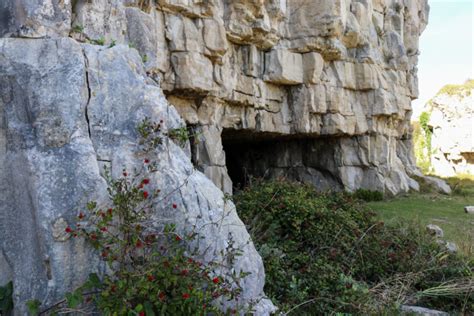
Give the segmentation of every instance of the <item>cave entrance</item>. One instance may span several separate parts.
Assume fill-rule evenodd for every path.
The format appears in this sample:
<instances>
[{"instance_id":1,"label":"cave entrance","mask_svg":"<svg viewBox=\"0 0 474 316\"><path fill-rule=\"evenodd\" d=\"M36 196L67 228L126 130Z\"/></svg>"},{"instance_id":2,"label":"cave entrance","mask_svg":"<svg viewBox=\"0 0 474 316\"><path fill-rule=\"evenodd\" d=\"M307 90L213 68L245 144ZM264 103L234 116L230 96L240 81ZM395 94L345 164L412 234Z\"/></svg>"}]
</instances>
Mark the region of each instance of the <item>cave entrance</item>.
<instances>
[{"instance_id":1,"label":"cave entrance","mask_svg":"<svg viewBox=\"0 0 474 316\"><path fill-rule=\"evenodd\" d=\"M264 162L267 160L267 147L269 142L271 141L255 133L237 130L228 129L224 129L222 133L222 143L225 154L228 174L232 181L235 190L240 190L249 184L252 178L262 178L265 174L265 170L270 166L266 166Z\"/></svg>"},{"instance_id":2,"label":"cave entrance","mask_svg":"<svg viewBox=\"0 0 474 316\"><path fill-rule=\"evenodd\" d=\"M222 143L225 154L228 174L232 181L234 189L237 191L249 185L253 179L286 179L313 184L316 188L322 191L329 190L337 190L342 186L339 180L335 175L334 153L335 145L328 139L306 138L291 138L276 134L266 133L257 133L241 130L224 129L222 133Z\"/></svg>"}]
</instances>

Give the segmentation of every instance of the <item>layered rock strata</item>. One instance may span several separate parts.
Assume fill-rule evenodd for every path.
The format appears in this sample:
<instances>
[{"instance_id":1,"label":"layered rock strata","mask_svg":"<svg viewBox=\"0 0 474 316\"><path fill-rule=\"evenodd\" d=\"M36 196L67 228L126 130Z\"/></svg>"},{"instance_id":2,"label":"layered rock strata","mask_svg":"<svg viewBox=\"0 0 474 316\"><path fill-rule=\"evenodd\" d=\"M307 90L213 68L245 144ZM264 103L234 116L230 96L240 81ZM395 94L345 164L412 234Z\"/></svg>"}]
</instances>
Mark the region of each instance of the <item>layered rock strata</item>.
<instances>
[{"instance_id":1,"label":"layered rock strata","mask_svg":"<svg viewBox=\"0 0 474 316\"><path fill-rule=\"evenodd\" d=\"M411 116L411 100L417 97L418 38L427 24L428 1L401 1L401 0L295 0L221 1L159 0L73 1L73 3L52 1L49 5L29 0L24 13L16 9L23 4L4 4L3 16L10 18L10 23L5 23L2 34L37 37L70 35L80 41L103 41L107 45L111 43L127 43L139 50L149 76L159 81L170 103L174 105L187 124L199 130L199 143L194 150L194 162L217 186L229 193L232 189L221 135L224 130L239 131L270 139L305 138L317 147L329 139L326 147L335 154L328 158L335 163L322 169L312 164L297 167L310 173L316 168L319 173L326 173L339 187L351 190L361 187L386 191L393 194L418 188L409 176L416 172L411 147L410 116ZM263 167L274 173L274 167L269 160ZM305 160L318 160L321 152L314 152L314 156ZM327 177L318 177L315 183L326 182ZM283 156L284 152L275 152L274 155ZM312 156L313 153L305 151L305 156ZM285 167L292 167L288 160Z\"/></svg>"},{"instance_id":2,"label":"layered rock strata","mask_svg":"<svg viewBox=\"0 0 474 316\"><path fill-rule=\"evenodd\" d=\"M205 228L206 244L217 254L231 233L245 252L233 268L253 272L244 285L244 301L258 300L257 315L269 313L273 307L263 294L264 273L262 263L231 203L224 203L223 195L191 162L225 192L232 191L232 182L245 181L246 174L280 176L312 182L319 188L346 189L369 188L396 194L418 186L409 176L418 172L412 157L410 124L411 102L418 95L416 70L419 36L427 23L428 1L388 0L119 0L8 0L0 2L0 125L0 281L14 280L16 314L25 314L25 300L35 297L47 304L53 302L82 281L89 271L102 269L94 253L82 243L64 239L60 232L65 223L72 221L78 208L90 198L104 198L105 183L100 173L102 163L109 165L115 173L134 166L137 138L133 127L146 116L156 119L164 118L168 127L187 126L194 131L194 140L188 154L170 140L156 153L163 163L156 181L163 188L181 187L171 198L186 212L170 214L166 207L156 209L157 221L170 218L183 229L195 224ZM207 224L224 215L225 220L219 228Z\"/></svg>"},{"instance_id":3,"label":"layered rock strata","mask_svg":"<svg viewBox=\"0 0 474 316\"><path fill-rule=\"evenodd\" d=\"M210 1L161 0L156 3L141 0L141 6L132 1L113 2L97 1L91 3L79 1L72 8L73 37L80 39L104 38L106 43L129 43L140 52L150 76L159 80L167 97L189 125L198 129L199 141L194 151L194 163L224 191L231 192L232 182L228 174L226 157L223 147L231 147L233 143L223 144L222 133L236 131L251 138L271 139L304 138L316 147L325 148L334 154L297 149L304 152L305 161L317 161L323 154L332 164L320 168L321 163L298 165L299 171L289 171L285 174L318 173L313 183L338 182L334 187L353 190L361 187L386 191L393 194L418 188L409 176L417 171L412 158L410 128L411 100L417 97L417 77L418 39L427 22L428 8L426 1L379 0L375 1L326 0ZM279 173L269 160L261 166L271 173ZM278 149L273 155L285 157L285 149ZM285 161L285 168L292 169L291 161Z\"/></svg>"}]
</instances>

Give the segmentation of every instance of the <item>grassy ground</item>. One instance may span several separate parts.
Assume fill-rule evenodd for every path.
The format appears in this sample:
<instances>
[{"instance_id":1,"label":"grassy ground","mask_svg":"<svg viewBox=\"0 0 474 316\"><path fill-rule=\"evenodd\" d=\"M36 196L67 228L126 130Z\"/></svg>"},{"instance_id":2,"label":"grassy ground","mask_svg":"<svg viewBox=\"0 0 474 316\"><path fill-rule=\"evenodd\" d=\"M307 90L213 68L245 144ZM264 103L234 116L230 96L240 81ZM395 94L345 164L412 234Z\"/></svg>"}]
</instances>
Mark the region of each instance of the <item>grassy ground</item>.
<instances>
[{"instance_id":1,"label":"grassy ground","mask_svg":"<svg viewBox=\"0 0 474 316\"><path fill-rule=\"evenodd\" d=\"M474 256L474 215L468 214L464 212L464 206L470 205L474 205L474 177L470 177L452 178L447 180L453 189L453 194L449 196L437 194L432 192L428 189L422 187L422 193L410 194L379 202L372 202L368 203L371 208L379 213L381 218L385 221L393 221L400 218L413 219L417 221L422 225L433 224L437 225L443 229L445 234L445 240L455 242L462 252L470 256Z\"/></svg>"}]
</instances>

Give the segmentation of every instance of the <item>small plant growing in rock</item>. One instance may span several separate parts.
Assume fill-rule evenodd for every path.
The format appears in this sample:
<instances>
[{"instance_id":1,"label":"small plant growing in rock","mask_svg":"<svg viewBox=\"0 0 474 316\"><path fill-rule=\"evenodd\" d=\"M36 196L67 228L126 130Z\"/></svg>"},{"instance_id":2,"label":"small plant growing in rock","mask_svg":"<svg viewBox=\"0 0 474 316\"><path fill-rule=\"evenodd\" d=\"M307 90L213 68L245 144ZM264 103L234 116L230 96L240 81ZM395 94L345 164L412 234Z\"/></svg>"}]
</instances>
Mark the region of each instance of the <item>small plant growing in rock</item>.
<instances>
[{"instance_id":1,"label":"small plant growing in rock","mask_svg":"<svg viewBox=\"0 0 474 316\"><path fill-rule=\"evenodd\" d=\"M78 24L77 24L73 26L72 31L76 33L83 33L84 29L84 27L82 25Z\"/></svg>"},{"instance_id":2,"label":"small plant growing in rock","mask_svg":"<svg viewBox=\"0 0 474 316\"><path fill-rule=\"evenodd\" d=\"M94 247L111 272L101 277L92 273L85 284L70 293L61 301L42 310L38 301L29 302L30 312L34 314L50 312L55 313L90 313L97 309L104 315L213 315L234 314L243 312L243 308L224 308L224 304L229 301L238 302L241 291L240 282L249 273L222 272L233 271L229 268L241 254L230 235L228 242L228 246L220 255L219 260L211 261L200 260L201 256L195 246L201 237L199 232L194 228L185 233L178 233L175 225L171 224L161 225L153 220L153 210L156 203L163 203L168 198L160 196L161 192L153 181L153 174L157 169L157 162L153 161L153 152L162 142L163 134L161 130L162 121L158 123L145 119L139 125L137 129L143 151L143 160L139 169L132 171L123 169L121 177L113 178L106 167L103 174L107 182L110 204L105 207L94 201L89 202L85 208L77 214L77 224L66 227L65 232L73 238L83 238ZM170 203L167 207L173 212L181 212L177 203Z\"/></svg>"},{"instance_id":3,"label":"small plant growing in rock","mask_svg":"<svg viewBox=\"0 0 474 316\"><path fill-rule=\"evenodd\" d=\"M170 129L167 134L170 138L174 140L182 147L184 147L187 142L192 140L196 143L198 142L198 138L199 134L191 130L185 126L177 128L171 129Z\"/></svg>"},{"instance_id":4,"label":"small plant growing in rock","mask_svg":"<svg viewBox=\"0 0 474 316\"><path fill-rule=\"evenodd\" d=\"M91 43L97 45L101 45L101 46L105 45L105 39L106 38L102 37L98 39L94 39L90 40Z\"/></svg>"}]
</instances>

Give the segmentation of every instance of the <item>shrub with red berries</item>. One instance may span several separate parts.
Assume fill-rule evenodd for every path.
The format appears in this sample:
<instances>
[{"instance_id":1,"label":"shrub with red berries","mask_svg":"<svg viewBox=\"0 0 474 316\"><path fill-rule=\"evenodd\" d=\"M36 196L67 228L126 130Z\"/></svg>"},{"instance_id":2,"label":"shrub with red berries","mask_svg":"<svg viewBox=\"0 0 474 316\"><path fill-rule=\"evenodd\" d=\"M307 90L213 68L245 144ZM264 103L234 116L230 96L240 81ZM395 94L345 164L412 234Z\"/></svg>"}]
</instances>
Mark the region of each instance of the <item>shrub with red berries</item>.
<instances>
[{"instance_id":1,"label":"shrub with red berries","mask_svg":"<svg viewBox=\"0 0 474 316\"><path fill-rule=\"evenodd\" d=\"M100 276L92 274L87 282L75 291L67 294L66 301L46 310L61 313L65 311L82 311L94 308L104 315L228 315L234 310L241 291L239 283L247 274L225 273L221 271L233 271L225 265L230 264L241 253L234 247L231 239L226 254L218 261L202 262L191 245L199 238L199 232L194 231L179 235L174 225L166 225L159 229L152 225L151 217L154 203L160 200L160 191L152 181L157 164L152 158L152 148L147 148L143 153L148 157L143 160L143 168L138 171L123 170L121 178L113 178L108 170L104 170L111 205L104 207L95 202L88 203L86 208L78 212L76 225L67 226L65 230L73 239L84 238L96 249L101 259L105 261L111 273ZM146 144L155 148L161 141L160 131L161 125L145 120L138 129ZM233 301L232 309L223 308L228 301ZM172 203L171 208L177 212L177 203Z\"/></svg>"}]
</instances>

